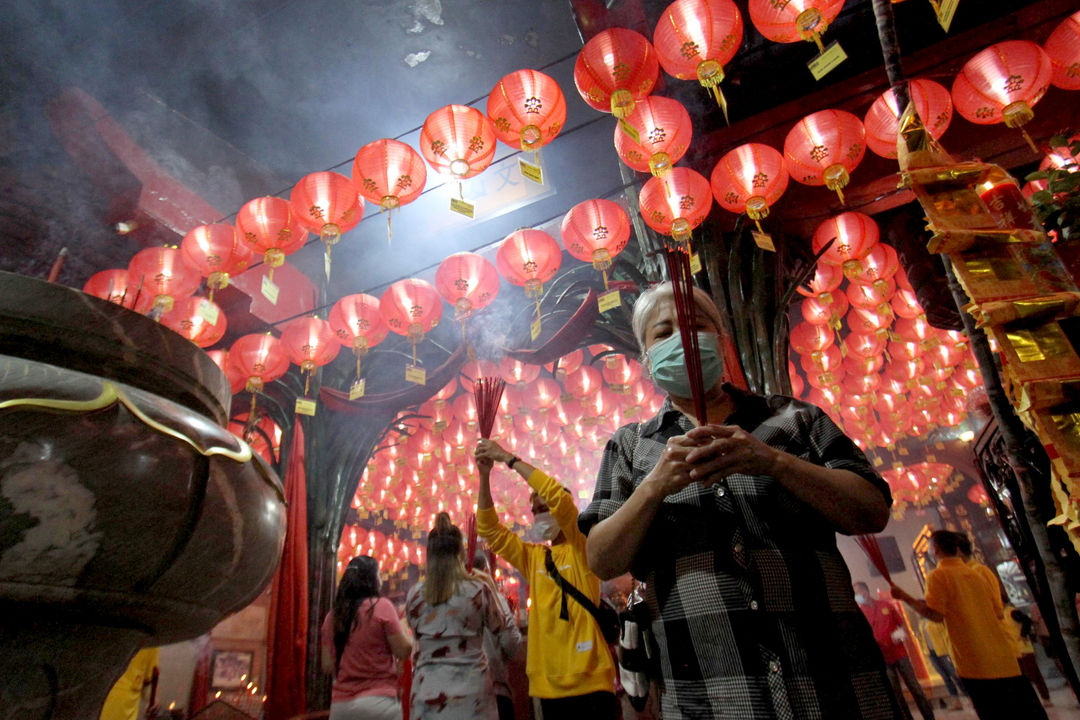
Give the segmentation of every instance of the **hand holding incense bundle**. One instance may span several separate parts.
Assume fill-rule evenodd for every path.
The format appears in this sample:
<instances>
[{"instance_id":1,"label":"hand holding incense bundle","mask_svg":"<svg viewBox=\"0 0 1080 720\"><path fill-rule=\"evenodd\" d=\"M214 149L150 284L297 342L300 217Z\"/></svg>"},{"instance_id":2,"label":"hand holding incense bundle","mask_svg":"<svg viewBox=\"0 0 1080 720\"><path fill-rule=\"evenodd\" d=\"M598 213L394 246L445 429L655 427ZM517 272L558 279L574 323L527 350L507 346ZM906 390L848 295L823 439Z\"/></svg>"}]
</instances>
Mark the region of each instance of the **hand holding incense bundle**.
<instances>
[{"instance_id":1,"label":"hand holding incense bundle","mask_svg":"<svg viewBox=\"0 0 1080 720\"><path fill-rule=\"evenodd\" d=\"M855 540L867 555L873 565L891 586L892 584L891 576L885 561L876 536L874 535L856 535Z\"/></svg>"},{"instance_id":2,"label":"hand holding incense bundle","mask_svg":"<svg viewBox=\"0 0 1080 720\"><path fill-rule=\"evenodd\" d=\"M477 525L475 513L469 513L466 522L466 536L467 540L466 549L466 570L471 571L473 567L473 562L477 545Z\"/></svg>"},{"instance_id":3,"label":"hand holding incense bundle","mask_svg":"<svg viewBox=\"0 0 1080 720\"><path fill-rule=\"evenodd\" d=\"M696 416L700 425L707 424L705 395L696 321L696 305L693 292L694 288L689 255L686 249L667 247L665 253L669 275L673 288L674 301L676 308L678 325L682 343Z\"/></svg>"},{"instance_id":4,"label":"hand holding incense bundle","mask_svg":"<svg viewBox=\"0 0 1080 720\"><path fill-rule=\"evenodd\" d=\"M477 377L474 383L474 392L478 426L482 438L489 439L496 419L503 391L505 387L505 381L498 377Z\"/></svg>"}]
</instances>

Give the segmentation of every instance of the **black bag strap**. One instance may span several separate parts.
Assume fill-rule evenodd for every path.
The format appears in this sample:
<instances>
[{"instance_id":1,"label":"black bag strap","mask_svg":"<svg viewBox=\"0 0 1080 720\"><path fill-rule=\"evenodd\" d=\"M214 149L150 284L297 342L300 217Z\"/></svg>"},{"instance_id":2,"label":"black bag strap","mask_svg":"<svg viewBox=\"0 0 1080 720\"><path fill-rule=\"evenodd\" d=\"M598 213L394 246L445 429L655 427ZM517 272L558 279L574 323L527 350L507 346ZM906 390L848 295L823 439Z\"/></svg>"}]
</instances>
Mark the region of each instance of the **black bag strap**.
<instances>
[{"instance_id":1,"label":"black bag strap","mask_svg":"<svg viewBox=\"0 0 1080 720\"><path fill-rule=\"evenodd\" d=\"M588 597L567 580L561 576L555 564L550 547L545 547L545 567L550 576L558 583L563 592L560 613L560 619L569 620L566 596L568 594L591 614L601 628L603 627L603 621L599 614L600 610Z\"/></svg>"}]
</instances>

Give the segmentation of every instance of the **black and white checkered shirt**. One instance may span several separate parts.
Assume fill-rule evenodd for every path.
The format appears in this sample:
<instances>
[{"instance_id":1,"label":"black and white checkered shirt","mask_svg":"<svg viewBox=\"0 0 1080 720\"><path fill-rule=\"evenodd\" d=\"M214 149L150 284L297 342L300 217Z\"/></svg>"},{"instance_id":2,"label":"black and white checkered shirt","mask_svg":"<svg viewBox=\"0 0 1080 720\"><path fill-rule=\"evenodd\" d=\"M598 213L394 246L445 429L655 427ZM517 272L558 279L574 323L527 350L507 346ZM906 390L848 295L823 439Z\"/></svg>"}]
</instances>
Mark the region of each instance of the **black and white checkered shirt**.
<instances>
[{"instance_id":1,"label":"black and white checkered shirt","mask_svg":"<svg viewBox=\"0 0 1080 720\"><path fill-rule=\"evenodd\" d=\"M713 488L694 483L664 500L633 563L633 576L647 581L653 632L661 648L662 707L665 720L706 718L864 720L901 718L885 674L883 660L870 628L854 600L850 574L837 547L834 528L772 477L735 474ZM739 426L772 447L825 467L852 471L878 487L891 505L889 488L858 449L819 408L788 397L751 395L727 386L737 408L725 424ZM615 513L659 460L668 438L690 431L693 424L668 401L654 418L619 428L607 444L592 501L578 519L583 532Z\"/></svg>"}]
</instances>

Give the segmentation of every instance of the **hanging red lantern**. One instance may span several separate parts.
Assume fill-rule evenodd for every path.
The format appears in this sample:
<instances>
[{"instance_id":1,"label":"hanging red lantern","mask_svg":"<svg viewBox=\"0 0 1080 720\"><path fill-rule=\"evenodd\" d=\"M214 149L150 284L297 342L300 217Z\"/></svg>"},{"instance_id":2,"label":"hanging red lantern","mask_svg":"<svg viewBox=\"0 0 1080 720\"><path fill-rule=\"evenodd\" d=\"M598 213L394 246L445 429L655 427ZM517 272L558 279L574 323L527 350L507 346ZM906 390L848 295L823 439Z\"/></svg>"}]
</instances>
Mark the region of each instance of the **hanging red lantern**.
<instances>
[{"instance_id":1,"label":"hanging red lantern","mask_svg":"<svg viewBox=\"0 0 1080 720\"><path fill-rule=\"evenodd\" d=\"M631 228L628 216L619 204L606 199L590 199L577 204L564 216L561 226L563 245L572 256L579 260L592 263L595 268L603 273L605 288L608 287L607 271L611 266L613 259L627 246Z\"/></svg>"},{"instance_id":2,"label":"hanging red lantern","mask_svg":"<svg viewBox=\"0 0 1080 720\"><path fill-rule=\"evenodd\" d=\"M606 365L602 371L603 378L614 391L621 392L627 392L632 384L642 375L642 366L636 361L628 359L624 356L619 356L614 366Z\"/></svg>"},{"instance_id":3,"label":"hanging red lantern","mask_svg":"<svg viewBox=\"0 0 1080 720\"><path fill-rule=\"evenodd\" d=\"M130 309L135 305L137 290L130 286L127 268L100 271L91 276L82 288L83 292Z\"/></svg>"},{"instance_id":4,"label":"hanging red lantern","mask_svg":"<svg viewBox=\"0 0 1080 720\"><path fill-rule=\"evenodd\" d=\"M749 11L751 22L764 37L776 43L793 43L801 40L815 42L820 52L824 52L821 36L843 7L844 0L789 0L782 2L771 0L749 0Z\"/></svg>"},{"instance_id":5,"label":"hanging red lantern","mask_svg":"<svg viewBox=\"0 0 1080 720\"><path fill-rule=\"evenodd\" d=\"M887 338L889 325L893 322L891 312L887 314L881 314L877 310L853 306L849 310L845 318L848 326L853 333L869 335L873 334Z\"/></svg>"},{"instance_id":6,"label":"hanging red lantern","mask_svg":"<svg viewBox=\"0 0 1080 720\"><path fill-rule=\"evenodd\" d=\"M451 104L436 110L427 117L421 129L420 141L421 153L430 166L437 172L461 180L476 176L488 167L494 158L496 146L496 135L491 123L481 111L465 105Z\"/></svg>"},{"instance_id":7,"label":"hanging red lantern","mask_svg":"<svg viewBox=\"0 0 1080 720\"><path fill-rule=\"evenodd\" d=\"M806 288L799 286L796 291L806 297L816 297L823 303L827 304L831 302L835 290L839 288L844 279L842 269L838 266L820 262L816 266L814 277L807 284Z\"/></svg>"},{"instance_id":8,"label":"hanging red lantern","mask_svg":"<svg viewBox=\"0 0 1080 720\"><path fill-rule=\"evenodd\" d=\"M915 295L914 291L902 288L898 288L890 302L895 313L898 317L905 318L913 318L924 314L924 310Z\"/></svg>"},{"instance_id":9,"label":"hanging red lantern","mask_svg":"<svg viewBox=\"0 0 1080 720\"><path fill-rule=\"evenodd\" d=\"M438 292L432 284L417 277L396 281L385 292L380 300L380 311L391 331L406 337L412 346L413 358L413 365L416 366L416 346L430 330L437 326L442 314L442 303Z\"/></svg>"},{"instance_id":10,"label":"hanging red lantern","mask_svg":"<svg viewBox=\"0 0 1080 720\"><path fill-rule=\"evenodd\" d=\"M367 144L360 148L355 157L352 170L353 185L361 197L380 207L380 211L392 211L415 200L422 192L426 183L427 171L423 159L411 146L393 139L380 139ZM388 238L391 231L389 213L387 218Z\"/></svg>"},{"instance_id":11,"label":"hanging red lantern","mask_svg":"<svg viewBox=\"0 0 1080 720\"><path fill-rule=\"evenodd\" d=\"M583 365L575 371L568 373L563 383L566 393L576 399L581 400L590 396L596 392L602 387L603 379L600 371L589 365Z\"/></svg>"},{"instance_id":12,"label":"hanging red lantern","mask_svg":"<svg viewBox=\"0 0 1080 720\"><path fill-rule=\"evenodd\" d=\"M253 404L255 393L261 392L266 383L276 381L289 369L289 361L280 340L268 334L250 334L241 337L234 342L229 351L228 364L246 378L246 390L253 395Z\"/></svg>"},{"instance_id":13,"label":"hanging red lantern","mask_svg":"<svg viewBox=\"0 0 1080 720\"><path fill-rule=\"evenodd\" d=\"M578 349L559 358L556 362L548 364L544 366L555 376L557 380L562 381L568 373L572 372L581 366L584 358L584 354L582 349Z\"/></svg>"},{"instance_id":14,"label":"hanging red lantern","mask_svg":"<svg viewBox=\"0 0 1080 720\"><path fill-rule=\"evenodd\" d=\"M824 350L832 345L834 341L834 335L825 327L808 323L799 323L791 329L789 341L791 346L799 355L811 356Z\"/></svg>"},{"instance_id":15,"label":"hanging red lantern","mask_svg":"<svg viewBox=\"0 0 1080 720\"><path fill-rule=\"evenodd\" d=\"M676 0L663 11L654 31L653 40L660 64L668 74L682 80L697 79L702 86L711 90L727 122L728 114L726 101L719 86L724 77L724 67L734 56L741 45L743 37L743 21L737 6L730 0Z\"/></svg>"},{"instance_id":16,"label":"hanging red lantern","mask_svg":"<svg viewBox=\"0 0 1080 720\"><path fill-rule=\"evenodd\" d=\"M526 386L534 381L539 377L541 369L539 366L527 364L514 359L508 355L504 355L499 364L499 374L508 385Z\"/></svg>"},{"instance_id":17,"label":"hanging red lantern","mask_svg":"<svg viewBox=\"0 0 1080 720\"><path fill-rule=\"evenodd\" d=\"M689 114L679 101L661 96L650 96L638 101L626 121L637 133L635 138L620 125L616 126L614 132L614 145L619 156L628 167L640 172L649 172L656 177L664 177L683 156L689 148L692 136L692 125Z\"/></svg>"},{"instance_id":18,"label":"hanging red lantern","mask_svg":"<svg viewBox=\"0 0 1080 720\"><path fill-rule=\"evenodd\" d=\"M747 143L728 152L718 161L711 174L710 183L715 200L725 209L736 214L745 212L757 225L759 232L763 232L759 221L768 216L771 206L777 202L787 188L789 177L782 155L772 147L758 143Z\"/></svg>"},{"instance_id":19,"label":"hanging red lantern","mask_svg":"<svg viewBox=\"0 0 1080 720\"><path fill-rule=\"evenodd\" d=\"M540 301L543 291L543 284L554 277L561 265L562 255L561 249L555 239L545 232L533 229L522 229L508 235L499 247L496 254L496 265L500 274L512 284L524 287L526 296L535 300L538 322L540 317Z\"/></svg>"},{"instance_id":20,"label":"hanging red lantern","mask_svg":"<svg viewBox=\"0 0 1080 720\"><path fill-rule=\"evenodd\" d=\"M225 334L227 327L226 314L213 302L201 297L190 296L176 302L172 310L162 315L161 323L189 340L201 348L207 348L217 343Z\"/></svg>"},{"instance_id":21,"label":"hanging red lantern","mask_svg":"<svg viewBox=\"0 0 1080 720\"><path fill-rule=\"evenodd\" d=\"M499 275L494 265L478 254L469 252L459 252L449 256L441 262L436 272L435 284L443 299L455 308L455 315L463 321L474 312L488 306L497 296L499 288Z\"/></svg>"},{"instance_id":22,"label":"hanging red lantern","mask_svg":"<svg viewBox=\"0 0 1080 720\"><path fill-rule=\"evenodd\" d=\"M852 280L859 284L871 284L884 294L886 300L891 299L896 289L895 275L899 269L899 259L894 247L878 241L861 260L861 273Z\"/></svg>"},{"instance_id":23,"label":"hanging red lantern","mask_svg":"<svg viewBox=\"0 0 1080 720\"><path fill-rule=\"evenodd\" d=\"M839 330L841 319L847 311L849 304L846 295L838 293L830 298L831 302L825 303L816 297L810 297L804 300L801 305L801 313L806 322L817 325L826 325L835 330Z\"/></svg>"},{"instance_id":24,"label":"hanging red lantern","mask_svg":"<svg viewBox=\"0 0 1080 720\"><path fill-rule=\"evenodd\" d=\"M466 363L462 368L460 375L460 384L463 391L470 395L474 394L474 385L476 378L485 377L493 377L499 375L499 367L494 363L484 359L477 359L476 361Z\"/></svg>"},{"instance_id":25,"label":"hanging red lantern","mask_svg":"<svg viewBox=\"0 0 1080 720\"><path fill-rule=\"evenodd\" d=\"M263 254L264 260L270 269L269 275L271 283L274 269L283 265L285 256L294 252L305 244L307 233L293 215L289 202L281 198L267 196L254 199L242 206L237 215L236 230L238 237L253 250Z\"/></svg>"},{"instance_id":26,"label":"hanging red lantern","mask_svg":"<svg viewBox=\"0 0 1080 720\"><path fill-rule=\"evenodd\" d=\"M853 332L844 339L844 345L850 353L857 355L863 358L870 358L878 355L885 349L888 339L888 334L884 333L864 334Z\"/></svg>"},{"instance_id":27,"label":"hanging red lantern","mask_svg":"<svg viewBox=\"0 0 1080 720\"><path fill-rule=\"evenodd\" d=\"M188 232L184 237L180 246L182 256L185 262L207 280L209 299L213 300L214 292L227 286L230 274L242 272L247 269L252 257L252 250L237 238L234 227L226 223L218 223L210 225L201 225Z\"/></svg>"},{"instance_id":28,"label":"hanging red lantern","mask_svg":"<svg viewBox=\"0 0 1080 720\"><path fill-rule=\"evenodd\" d=\"M647 225L662 234L671 236L677 242L687 242L693 229L702 223L711 209L712 201L711 189L708 180L695 171L684 167L674 167L665 178L652 178L645 183L639 194L639 206L640 212Z\"/></svg>"},{"instance_id":29,"label":"hanging red lantern","mask_svg":"<svg viewBox=\"0 0 1080 720\"><path fill-rule=\"evenodd\" d=\"M355 384L361 381L361 361L371 348L377 345L387 336L389 329L381 313L379 299L366 294L354 294L343 297L335 303L328 316L330 326L342 347L351 347L356 358L356 375Z\"/></svg>"},{"instance_id":30,"label":"hanging red lantern","mask_svg":"<svg viewBox=\"0 0 1080 720\"><path fill-rule=\"evenodd\" d=\"M888 89L874 101L864 117L867 147L881 157L896 159L898 152L899 118L905 109L897 107L895 96L892 89ZM931 136L937 139L948 129L953 114L952 101L949 90L937 82L924 78L917 78L909 82L910 96L917 112Z\"/></svg>"},{"instance_id":31,"label":"hanging red lantern","mask_svg":"<svg viewBox=\"0 0 1080 720\"><path fill-rule=\"evenodd\" d=\"M291 189L290 202L295 219L308 231L319 234L326 247L328 258L331 246L340 241L341 234L354 228L362 220L364 207L360 200L355 186L350 179L338 173L326 171L307 174Z\"/></svg>"},{"instance_id":32,"label":"hanging red lantern","mask_svg":"<svg viewBox=\"0 0 1080 720\"><path fill-rule=\"evenodd\" d=\"M894 315L889 301L895 292L895 283L889 280L876 284L850 283L845 294L852 306L873 311L882 316L890 318Z\"/></svg>"},{"instance_id":33,"label":"hanging red lantern","mask_svg":"<svg viewBox=\"0 0 1080 720\"><path fill-rule=\"evenodd\" d=\"M612 113L616 118L626 118L634 108L636 102L648 96L659 77L659 64L655 50L645 37L631 30L615 27L597 33L587 42L579 53L574 66L574 80L576 88L584 101L596 110Z\"/></svg>"},{"instance_id":34,"label":"hanging red lantern","mask_svg":"<svg viewBox=\"0 0 1080 720\"><path fill-rule=\"evenodd\" d=\"M141 289L141 295L147 299L147 305L166 313L171 311L175 301L193 294L199 287L201 280L200 275L183 262L180 251L174 247L150 247L139 251L131 260L128 267L128 279L130 284Z\"/></svg>"},{"instance_id":35,"label":"hanging red lantern","mask_svg":"<svg viewBox=\"0 0 1080 720\"><path fill-rule=\"evenodd\" d=\"M952 88L952 98L957 111L971 123L986 125L1004 122L1009 128L1019 128L1034 152L1039 151L1023 126L1034 118L1033 106L1043 97L1049 86L1052 73L1051 59L1036 43L1022 40L1011 40L994 44L973 56L964 66L954 80Z\"/></svg>"},{"instance_id":36,"label":"hanging red lantern","mask_svg":"<svg viewBox=\"0 0 1080 720\"><path fill-rule=\"evenodd\" d=\"M812 248L815 254L820 253L824 247L832 241L829 247L821 256L820 260L824 263L840 266L847 277L858 277L862 272L861 261L879 241L880 234L876 222L869 216L859 212L848 211L823 221L815 231L812 241Z\"/></svg>"},{"instance_id":37,"label":"hanging red lantern","mask_svg":"<svg viewBox=\"0 0 1080 720\"><path fill-rule=\"evenodd\" d=\"M1052 73L1050 81L1055 87L1066 90L1080 90L1080 11L1077 11L1063 21L1050 35L1043 47L1052 64Z\"/></svg>"},{"instance_id":38,"label":"hanging red lantern","mask_svg":"<svg viewBox=\"0 0 1080 720\"><path fill-rule=\"evenodd\" d=\"M487 114L499 139L512 148L530 152L538 152L540 148L553 140L560 132L566 122L566 101L561 89L553 78L536 70L522 69L504 76L495 86L487 98Z\"/></svg>"},{"instance_id":39,"label":"hanging red lantern","mask_svg":"<svg viewBox=\"0 0 1080 720\"><path fill-rule=\"evenodd\" d=\"M824 186L836 192L843 205L844 201L842 190L849 182L851 173L861 161L865 153L865 131L861 121L854 115L843 110L827 109L808 115L796 123L786 136L784 146L785 161L789 172L795 181L812 186Z\"/></svg>"},{"instance_id":40,"label":"hanging red lantern","mask_svg":"<svg viewBox=\"0 0 1080 720\"><path fill-rule=\"evenodd\" d=\"M335 359L341 347L339 340L328 321L313 316L297 319L289 323L283 330L281 341L286 353L292 362L300 367L305 377L305 397L309 394L311 376L317 368L328 364Z\"/></svg>"}]
</instances>

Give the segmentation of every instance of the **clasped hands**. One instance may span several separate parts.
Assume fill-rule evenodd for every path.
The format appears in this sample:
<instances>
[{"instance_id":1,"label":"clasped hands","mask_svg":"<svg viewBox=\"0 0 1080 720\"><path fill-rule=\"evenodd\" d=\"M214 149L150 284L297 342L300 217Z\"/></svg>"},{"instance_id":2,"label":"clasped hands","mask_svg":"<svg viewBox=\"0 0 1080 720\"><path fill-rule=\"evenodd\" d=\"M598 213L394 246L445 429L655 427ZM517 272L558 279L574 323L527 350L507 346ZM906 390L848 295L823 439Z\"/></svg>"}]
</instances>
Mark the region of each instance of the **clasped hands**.
<instances>
[{"instance_id":1,"label":"clasped hands","mask_svg":"<svg viewBox=\"0 0 1080 720\"><path fill-rule=\"evenodd\" d=\"M731 474L774 475L781 453L738 426L709 424L697 427L682 435L669 438L660 460L650 474L655 481L660 483L664 496L677 492L694 481L713 486Z\"/></svg>"},{"instance_id":2,"label":"clasped hands","mask_svg":"<svg viewBox=\"0 0 1080 720\"><path fill-rule=\"evenodd\" d=\"M477 444L474 450L474 456L477 460L478 466L484 469L490 469L495 462L509 462L514 456L509 452L504 449L494 440L482 438L478 440Z\"/></svg>"}]
</instances>

